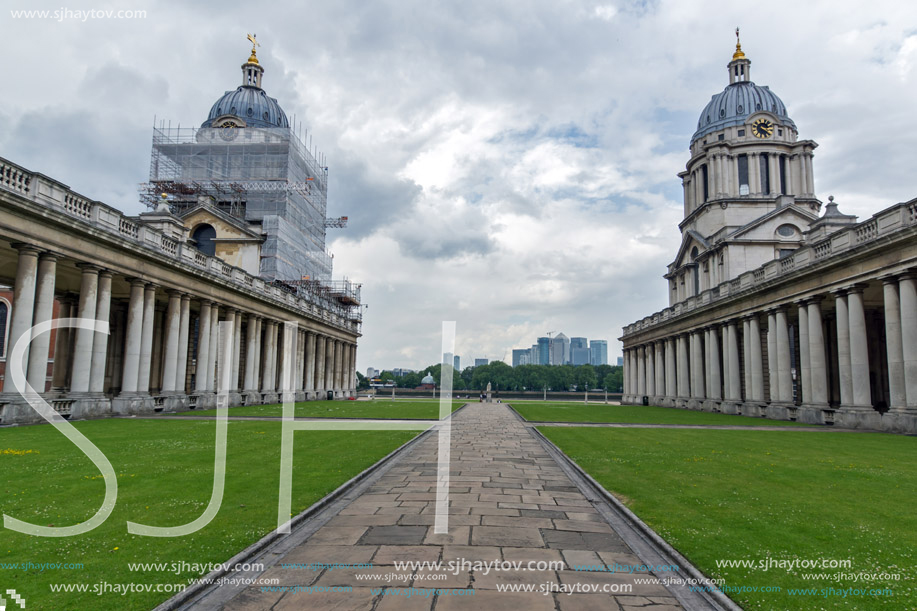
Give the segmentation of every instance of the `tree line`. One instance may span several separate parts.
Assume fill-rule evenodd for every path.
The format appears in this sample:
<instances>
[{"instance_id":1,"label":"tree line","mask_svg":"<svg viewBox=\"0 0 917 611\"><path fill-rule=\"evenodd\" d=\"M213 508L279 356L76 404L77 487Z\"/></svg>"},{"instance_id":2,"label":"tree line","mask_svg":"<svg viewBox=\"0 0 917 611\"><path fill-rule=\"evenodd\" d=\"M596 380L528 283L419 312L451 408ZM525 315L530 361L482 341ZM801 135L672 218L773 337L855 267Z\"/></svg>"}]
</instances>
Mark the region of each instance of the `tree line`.
<instances>
[{"instance_id":1,"label":"tree line","mask_svg":"<svg viewBox=\"0 0 917 611\"><path fill-rule=\"evenodd\" d=\"M622 367L609 365L522 365L514 368L501 361L495 361L485 365L466 368L460 372L455 371L451 365L434 364L421 371L395 377L391 371L383 371L378 377L385 383L393 381L398 388L417 388L425 376L432 375L437 386L440 387L443 367L452 370L453 390L484 390L489 382L493 390L512 391L561 391L606 390L610 392L623 392L623 376ZM359 388L369 388L369 380L357 371Z\"/></svg>"}]
</instances>

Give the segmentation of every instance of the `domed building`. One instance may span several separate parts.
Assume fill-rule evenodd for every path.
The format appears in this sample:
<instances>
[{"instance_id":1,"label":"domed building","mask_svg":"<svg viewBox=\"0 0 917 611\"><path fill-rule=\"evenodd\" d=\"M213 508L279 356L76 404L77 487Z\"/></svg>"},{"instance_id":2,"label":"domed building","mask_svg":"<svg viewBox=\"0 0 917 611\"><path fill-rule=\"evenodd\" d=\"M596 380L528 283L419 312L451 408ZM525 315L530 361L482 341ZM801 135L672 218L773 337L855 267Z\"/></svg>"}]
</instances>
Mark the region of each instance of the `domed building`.
<instances>
[{"instance_id":1,"label":"domed building","mask_svg":"<svg viewBox=\"0 0 917 611\"><path fill-rule=\"evenodd\" d=\"M728 86L713 96L700 113L685 170L679 174L684 188L684 219L680 222L681 244L666 274L669 307L624 327L624 404L649 404L848 427L917 433L917 199L897 204L858 224L856 216L841 214L832 196L821 215L822 204L815 194L812 157L816 142L799 138L797 126L780 96L751 80L751 63L738 42L728 66Z\"/></svg>"},{"instance_id":2,"label":"domed building","mask_svg":"<svg viewBox=\"0 0 917 611\"><path fill-rule=\"evenodd\" d=\"M418 388L424 390L434 390L436 387L436 383L434 377L429 373L422 378L420 385Z\"/></svg>"},{"instance_id":3,"label":"domed building","mask_svg":"<svg viewBox=\"0 0 917 611\"><path fill-rule=\"evenodd\" d=\"M797 128L781 99L766 86L759 86L751 80L751 64L737 40L735 53L727 66L729 83L724 90L714 95L701 113L690 146L691 156L681 177L684 190L684 219L681 224L682 244L666 275L670 285L669 302L674 304L776 258L786 256L801 245L803 233L818 216L820 202L815 198L812 174L812 152L818 145L810 140L798 140Z\"/></svg>"}]
</instances>

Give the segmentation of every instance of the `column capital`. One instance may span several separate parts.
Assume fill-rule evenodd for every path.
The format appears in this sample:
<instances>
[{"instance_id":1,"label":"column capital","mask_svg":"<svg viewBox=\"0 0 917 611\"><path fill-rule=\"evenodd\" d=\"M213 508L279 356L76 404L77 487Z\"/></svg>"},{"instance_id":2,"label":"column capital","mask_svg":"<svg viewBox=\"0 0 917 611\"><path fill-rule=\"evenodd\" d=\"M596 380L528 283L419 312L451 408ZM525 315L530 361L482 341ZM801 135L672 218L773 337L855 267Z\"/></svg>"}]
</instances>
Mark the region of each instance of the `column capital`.
<instances>
[{"instance_id":1,"label":"column capital","mask_svg":"<svg viewBox=\"0 0 917 611\"><path fill-rule=\"evenodd\" d=\"M181 295L181 300L190 302L190 301L192 297L190 294L182 292Z\"/></svg>"},{"instance_id":2,"label":"column capital","mask_svg":"<svg viewBox=\"0 0 917 611\"><path fill-rule=\"evenodd\" d=\"M93 263L85 262L79 262L76 266L81 269L83 273L89 272L93 272L97 274L104 270L103 268Z\"/></svg>"},{"instance_id":3,"label":"column capital","mask_svg":"<svg viewBox=\"0 0 917 611\"><path fill-rule=\"evenodd\" d=\"M830 294L837 298L846 296L848 292L848 287L842 287L844 288L839 288L831 290Z\"/></svg>"},{"instance_id":4,"label":"column capital","mask_svg":"<svg viewBox=\"0 0 917 611\"><path fill-rule=\"evenodd\" d=\"M22 254L34 255L36 256L45 250L39 247L32 244L24 243L14 243L10 245Z\"/></svg>"},{"instance_id":5,"label":"column capital","mask_svg":"<svg viewBox=\"0 0 917 611\"><path fill-rule=\"evenodd\" d=\"M48 251L41 251L39 257L40 261L57 261L61 256L56 253Z\"/></svg>"},{"instance_id":6,"label":"column capital","mask_svg":"<svg viewBox=\"0 0 917 611\"><path fill-rule=\"evenodd\" d=\"M128 277L127 280L132 286L144 286L147 282L147 281L141 278L135 277Z\"/></svg>"},{"instance_id":7,"label":"column capital","mask_svg":"<svg viewBox=\"0 0 917 611\"><path fill-rule=\"evenodd\" d=\"M199 298L199 302L201 307L210 307L213 303L211 300L207 299Z\"/></svg>"},{"instance_id":8,"label":"column capital","mask_svg":"<svg viewBox=\"0 0 917 611\"><path fill-rule=\"evenodd\" d=\"M165 291L169 296L175 296L182 297L184 294L181 290L172 288L170 288Z\"/></svg>"},{"instance_id":9,"label":"column capital","mask_svg":"<svg viewBox=\"0 0 917 611\"><path fill-rule=\"evenodd\" d=\"M867 288L867 284L863 283L855 283L844 288L848 294L853 294L862 293Z\"/></svg>"}]
</instances>

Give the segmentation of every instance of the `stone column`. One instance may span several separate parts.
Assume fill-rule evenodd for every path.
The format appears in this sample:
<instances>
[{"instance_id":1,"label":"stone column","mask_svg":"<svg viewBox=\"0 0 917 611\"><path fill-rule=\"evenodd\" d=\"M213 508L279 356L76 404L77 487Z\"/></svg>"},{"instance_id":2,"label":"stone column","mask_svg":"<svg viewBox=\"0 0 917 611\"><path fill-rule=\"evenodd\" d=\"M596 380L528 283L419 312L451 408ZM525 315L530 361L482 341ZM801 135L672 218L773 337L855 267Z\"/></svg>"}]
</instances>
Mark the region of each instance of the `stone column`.
<instances>
[{"instance_id":1,"label":"stone column","mask_svg":"<svg viewBox=\"0 0 917 611\"><path fill-rule=\"evenodd\" d=\"M140 279L132 278L127 318L127 327L125 337L124 360L121 390L125 394L136 393L138 389L140 358L140 347L142 335L143 313L143 303L144 281Z\"/></svg>"},{"instance_id":2,"label":"stone column","mask_svg":"<svg viewBox=\"0 0 917 611\"><path fill-rule=\"evenodd\" d=\"M890 411L898 412L906 406L906 393L905 386L900 304L898 280L895 276L887 276L882 279L883 283L885 327L890 399Z\"/></svg>"},{"instance_id":3,"label":"stone column","mask_svg":"<svg viewBox=\"0 0 917 611\"><path fill-rule=\"evenodd\" d=\"M851 366L851 361L848 306L846 290L837 290L832 292L835 296L836 312L838 367L841 402L842 406L853 406L853 386Z\"/></svg>"},{"instance_id":4,"label":"stone column","mask_svg":"<svg viewBox=\"0 0 917 611\"><path fill-rule=\"evenodd\" d=\"M776 314L774 310L768 312L768 319L767 342L768 355L767 359L768 363L770 402L779 402L777 343L777 331Z\"/></svg>"},{"instance_id":5,"label":"stone column","mask_svg":"<svg viewBox=\"0 0 917 611\"><path fill-rule=\"evenodd\" d=\"M856 284L849 289L847 299L850 330L850 355L854 405L861 409L871 410L872 404L869 369L868 341L863 302L863 291L866 285Z\"/></svg>"},{"instance_id":6,"label":"stone column","mask_svg":"<svg viewBox=\"0 0 917 611\"><path fill-rule=\"evenodd\" d=\"M271 362L271 356L275 349L273 342L273 329L275 326L275 321L265 321L262 358L262 382L261 384L262 392L270 392L274 390L273 383L274 379Z\"/></svg>"},{"instance_id":7,"label":"stone column","mask_svg":"<svg viewBox=\"0 0 917 611\"><path fill-rule=\"evenodd\" d=\"M728 322L726 329L727 341L727 360L729 363L729 393L726 398L731 401L738 402L742 400L741 385L741 376L739 354L738 327L736 321L733 320Z\"/></svg>"},{"instance_id":8,"label":"stone column","mask_svg":"<svg viewBox=\"0 0 917 611\"><path fill-rule=\"evenodd\" d=\"M721 400L721 372L720 368L721 358L719 344L719 330L715 327L710 327L708 335L708 352L709 358L707 364L709 372L709 386L707 389L707 395L710 399L717 400Z\"/></svg>"},{"instance_id":9,"label":"stone column","mask_svg":"<svg viewBox=\"0 0 917 611\"><path fill-rule=\"evenodd\" d=\"M655 363L656 356L654 343L651 342L645 346L646 394L649 398L655 396L656 392L655 380L656 376Z\"/></svg>"},{"instance_id":10,"label":"stone column","mask_svg":"<svg viewBox=\"0 0 917 611\"><path fill-rule=\"evenodd\" d=\"M745 394L744 399L747 401L751 400L752 393L751 391L752 387L751 374L752 376L751 359L750 326L750 318L747 316L743 318L743 339L744 375Z\"/></svg>"},{"instance_id":11,"label":"stone column","mask_svg":"<svg viewBox=\"0 0 917 611\"><path fill-rule=\"evenodd\" d=\"M297 327L294 336L294 349L295 357L293 367L294 367L293 376L293 387L295 391L301 391L303 387L303 363L304 343L302 337L303 331Z\"/></svg>"},{"instance_id":12,"label":"stone column","mask_svg":"<svg viewBox=\"0 0 917 611\"><path fill-rule=\"evenodd\" d=\"M335 344L335 352L334 361L335 365L334 382L335 390L340 391L343 389L343 343L341 340L337 340Z\"/></svg>"},{"instance_id":13,"label":"stone column","mask_svg":"<svg viewBox=\"0 0 917 611\"><path fill-rule=\"evenodd\" d=\"M169 297L165 325L165 350L162 386L162 393L175 393L177 389L177 364L179 348L181 296L180 291L171 290L167 291Z\"/></svg>"},{"instance_id":14,"label":"stone column","mask_svg":"<svg viewBox=\"0 0 917 611\"><path fill-rule=\"evenodd\" d=\"M208 382L207 369L210 358L210 347L212 302L208 300L201 300L200 313L198 323L198 336L196 362L195 387L195 392L200 393L207 392L208 388Z\"/></svg>"},{"instance_id":15,"label":"stone column","mask_svg":"<svg viewBox=\"0 0 917 611\"><path fill-rule=\"evenodd\" d=\"M798 308L798 331L800 351L800 361L798 365L802 403L811 403L811 382L810 359L810 348L808 322L807 300L802 300L797 302Z\"/></svg>"},{"instance_id":16,"label":"stone column","mask_svg":"<svg viewBox=\"0 0 917 611\"><path fill-rule=\"evenodd\" d=\"M678 397L687 398L690 394L687 335L681 334L676 338L677 348L677 353L676 357L677 363L677 377L676 381Z\"/></svg>"},{"instance_id":17,"label":"stone column","mask_svg":"<svg viewBox=\"0 0 917 611\"><path fill-rule=\"evenodd\" d=\"M262 359L263 351L264 331L265 325L262 317L258 316L255 321L255 346L254 348L255 354L253 370L253 382L252 389L257 391L260 387L260 383L262 379L262 373L263 364Z\"/></svg>"},{"instance_id":18,"label":"stone column","mask_svg":"<svg viewBox=\"0 0 917 611\"><path fill-rule=\"evenodd\" d=\"M26 334L33 325L33 319L35 306L36 288L39 250L29 245L13 245L19 251L17 271L12 308L10 315L7 355L8 359L12 349L21 336ZM26 345L23 355L23 370L27 377L30 359L30 346ZM5 392L15 392L9 374L9 366L7 365L7 380L5 384Z\"/></svg>"},{"instance_id":19,"label":"stone column","mask_svg":"<svg viewBox=\"0 0 917 611\"><path fill-rule=\"evenodd\" d=\"M750 351L751 385L750 396L752 401L764 403L764 383L762 351L760 328L759 320L757 315L754 315L749 318L749 336L748 340L751 346Z\"/></svg>"},{"instance_id":20,"label":"stone column","mask_svg":"<svg viewBox=\"0 0 917 611\"><path fill-rule=\"evenodd\" d=\"M315 385L316 341L316 334L311 331L307 331L306 350L305 379L305 391L315 391Z\"/></svg>"},{"instance_id":21,"label":"stone column","mask_svg":"<svg viewBox=\"0 0 917 611\"><path fill-rule=\"evenodd\" d=\"M667 338L665 341L665 394L667 398L675 400L677 394L676 369L676 357L675 342L674 338Z\"/></svg>"},{"instance_id":22,"label":"stone column","mask_svg":"<svg viewBox=\"0 0 917 611\"><path fill-rule=\"evenodd\" d=\"M325 363L325 386L326 390L334 390L333 378L334 368L334 364L335 340L331 338L326 338Z\"/></svg>"},{"instance_id":23,"label":"stone column","mask_svg":"<svg viewBox=\"0 0 917 611\"><path fill-rule=\"evenodd\" d=\"M718 329L714 328L711 332L717 335L717 340L719 343L719 351L720 357L718 362L721 366L721 370L720 375L722 391L721 399L726 400L730 395L730 364L728 352L728 333L726 324L722 324Z\"/></svg>"},{"instance_id":24,"label":"stone column","mask_svg":"<svg viewBox=\"0 0 917 611\"><path fill-rule=\"evenodd\" d=\"M242 319L242 312L238 309L233 311L233 319L234 325L233 340L232 369L230 377L230 389L234 392L240 390L239 376L239 372L241 357L241 343L242 335L241 331Z\"/></svg>"},{"instance_id":25,"label":"stone column","mask_svg":"<svg viewBox=\"0 0 917 611\"><path fill-rule=\"evenodd\" d=\"M776 309L777 339L777 362L778 384L778 393L779 401L783 403L793 403L793 398L791 364L789 334L787 315L787 311L785 305Z\"/></svg>"},{"instance_id":26,"label":"stone column","mask_svg":"<svg viewBox=\"0 0 917 611\"><path fill-rule=\"evenodd\" d=\"M828 403L827 363L822 316L820 307L821 297L817 296L807 301L807 313L809 348L809 364L811 399L806 399L807 402L819 407L827 407Z\"/></svg>"},{"instance_id":27,"label":"stone column","mask_svg":"<svg viewBox=\"0 0 917 611\"><path fill-rule=\"evenodd\" d=\"M275 321L272 326L271 339L272 344L271 359L271 380L272 390L277 391L279 388L279 351L282 345L282 323Z\"/></svg>"},{"instance_id":28,"label":"stone column","mask_svg":"<svg viewBox=\"0 0 917 611\"><path fill-rule=\"evenodd\" d=\"M54 361L52 373L52 392L66 392L68 385L68 377L70 366L71 328L59 327L56 336L54 354ZM68 296L60 299L60 318L68 318L75 317L76 311Z\"/></svg>"},{"instance_id":29,"label":"stone column","mask_svg":"<svg viewBox=\"0 0 917 611\"><path fill-rule=\"evenodd\" d=\"M153 331L155 312L155 297L156 287L152 284L146 284L144 288L143 317L141 336L139 370L137 389L138 393L148 393L149 389L151 373L153 340Z\"/></svg>"},{"instance_id":30,"label":"stone column","mask_svg":"<svg viewBox=\"0 0 917 611\"><path fill-rule=\"evenodd\" d=\"M210 344L206 369L207 383L207 390L211 392L217 391L216 376L216 369L218 365L220 355L219 354L219 305L215 301L211 305L210 328Z\"/></svg>"},{"instance_id":31,"label":"stone column","mask_svg":"<svg viewBox=\"0 0 917 611\"><path fill-rule=\"evenodd\" d=\"M351 389L356 393L357 381L356 375L357 361L357 345L355 342L351 347L350 377L350 381Z\"/></svg>"},{"instance_id":32,"label":"stone column","mask_svg":"<svg viewBox=\"0 0 917 611\"><path fill-rule=\"evenodd\" d=\"M814 175L812 162L813 160L813 154L809 152L805 154L806 174L806 192L809 196L814 194Z\"/></svg>"},{"instance_id":33,"label":"stone column","mask_svg":"<svg viewBox=\"0 0 917 611\"><path fill-rule=\"evenodd\" d=\"M75 332L73 367L71 377L71 393L89 393L89 387L94 335L94 330L85 328L77 328ZM82 269L78 318L95 320L98 297L98 278L100 269L96 266L85 264L79 264Z\"/></svg>"},{"instance_id":34,"label":"stone column","mask_svg":"<svg viewBox=\"0 0 917 611\"><path fill-rule=\"evenodd\" d=\"M654 355L655 353L655 383L654 394L657 396L665 396L665 371L664 354L665 346L663 340L658 340L655 343Z\"/></svg>"},{"instance_id":35,"label":"stone column","mask_svg":"<svg viewBox=\"0 0 917 611\"><path fill-rule=\"evenodd\" d=\"M349 394L349 381L350 343L342 342L342 354L341 361L342 359L341 372L341 389L346 398Z\"/></svg>"},{"instance_id":36,"label":"stone column","mask_svg":"<svg viewBox=\"0 0 917 611\"><path fill-rule=\"evenodd\" d=\"M749 195L754 196L760 194L760 167L758 157L756 153L748 153L747 157L748 167L749 191Z\"/></svg>"},{"instance_id":37,"label":"stone column","mask_svg":"<svg viewBox=\"0 0 917 611\"><path fill-rule=\"evenodd\" d=\"M177 391L183 394L186 392L187 378L187 370L189 346L190 304L191 295L185 294L181 294L180 301L179 332L178 359L176 369L176 387Z\"/></svg>"},{"instance_id":38,"label":"stone column","mask_svg":"<svg viewBox=\"0 0 917 611\"><path fill-rule=\"evenodd\" d=\"M257 390L256 378L257 372L255 367L256 363L256 354L258 350L257 339L257 327L260 323L259 317L249 314L247 320L246 343L245 371L243 382L244 390L248 392Z\"/></svg>"},{"instance_id":39,"label":"stone column","mask_svg":"<svg viewBox=\"0 0 917 611\"><path fill-rule=\"evenodd\" d=\"M109 339L110 334L99 332L94 333L92 361L90 371L90 392L99 394L104 393L105 375L107 363ZM99 275L97 291L96 318L99 322L110 323L112 273L107 271L101 271Z\"/></svg>"},{"instance_id":40,"label":"stone column","mask_svg":"<svg viewBox=\"0 0 917 611\"><path fill-rule=\"evenodd\" d=\"M53 312L57 257L49 253L42 253L38 260L36 278L36 289L32 324L36 325L52 320ZM44 393L46 388L51 332L38 333L33 330L31 337L31 343L28 355L26 373L28 382L37 393Z\"/></svg>"},{"instance_id":41,"label":"stone column","mask_svg":"<svg viewBox=\"0 0 917 611\"><path fill-rule=\"evenodd\" d=\"M315 377L316 390L321 391L326 390L324 373L325 369L325 359L326 337L322 335L317 335L317 339Z\"/></svg>"},{"instance_id":42,"label":"stone column","mask_svg":"<svg viewBox=\"0 0 917 611\"><path fill-rule=\"evenodd\" d=\"M640 346L637 350L637 386L638 402L642 402L642 397L646 395L646 374L645 351L645 346Z\"/></svg>"},{"instance_id":43,"label":"stone column","mask_svg":"<svg viewBox=\"0 0 917 611\"><path fill-rule=\"evenodd\" d=\"M703 352L704 348L700 331L696 331L691 334L692 350L692 366L695 374L692 378L693 385L691 391L692 396L702 402L706 397L706 392L704 382L705 377Z\"/></svg>"},{"instance_id":44,"label":"stone column","mask_svg":"<svg viewBox=\"0 0 917 611\"><path fill-rule=\"evenodd\" d=\"M909 273L899 277L899 289L903 361L905 390L907 411L912 412L917 410L917 275Z\"/></svg>"},{"instance_id":45,"label":"stone column","mask_svg":"<svg viewBox=\"0 0 917 611\"><path fill-rule=\"evenodd\" d=\"M780 186L779 161L779 155L775 153L770 153L768 157L770 177L770 194L774 196L781 194Z\"/></svg>"}]
</instances>

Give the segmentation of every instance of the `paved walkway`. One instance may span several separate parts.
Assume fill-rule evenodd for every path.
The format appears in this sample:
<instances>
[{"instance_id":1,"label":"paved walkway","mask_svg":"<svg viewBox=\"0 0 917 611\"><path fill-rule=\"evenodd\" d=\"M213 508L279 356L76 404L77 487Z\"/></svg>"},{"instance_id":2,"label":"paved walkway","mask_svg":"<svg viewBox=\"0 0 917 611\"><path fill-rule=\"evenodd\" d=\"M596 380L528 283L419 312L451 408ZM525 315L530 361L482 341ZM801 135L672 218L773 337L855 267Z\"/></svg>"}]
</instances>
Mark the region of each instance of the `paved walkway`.
<instances>
[{"instance_id":1,"label":"paved walkway","mask_svg":"<svg viewBox=\"0 0 917 611\"><path fill-rule=\"evenodd\" d=\"M260 576L292 588L286 592L264 592L260 586L248 587L221 608L234 611L312 609L387 611L474 609L478 611L509 609L541 610L668 611L682 609L672 593L660 584L635 583L653 574L571 570L573 565L642 565L640 560L506 405L474 403L455 416L452 432L451 507L448 536L433 534L437 447L436 434L421 442L368 489ZM395 570L394 561L491 562L565 561L566 568L532 566L532 570L485 570L480 566L457 566L457 570ZM372 569L339 568L319 570L281 567L282 563L372 563ZM560 593L550 591L579 585L606 587L618 593ZM350 592L291 591L295 588L349 586ZM474 589L473 595L426 594L433 589ZM498 592L505 585L534 586L534 592ZM411 597L396 592L414 587ZM633 586L628 593L619 592L622 585Z\"/></svg>"}]
</instances>

